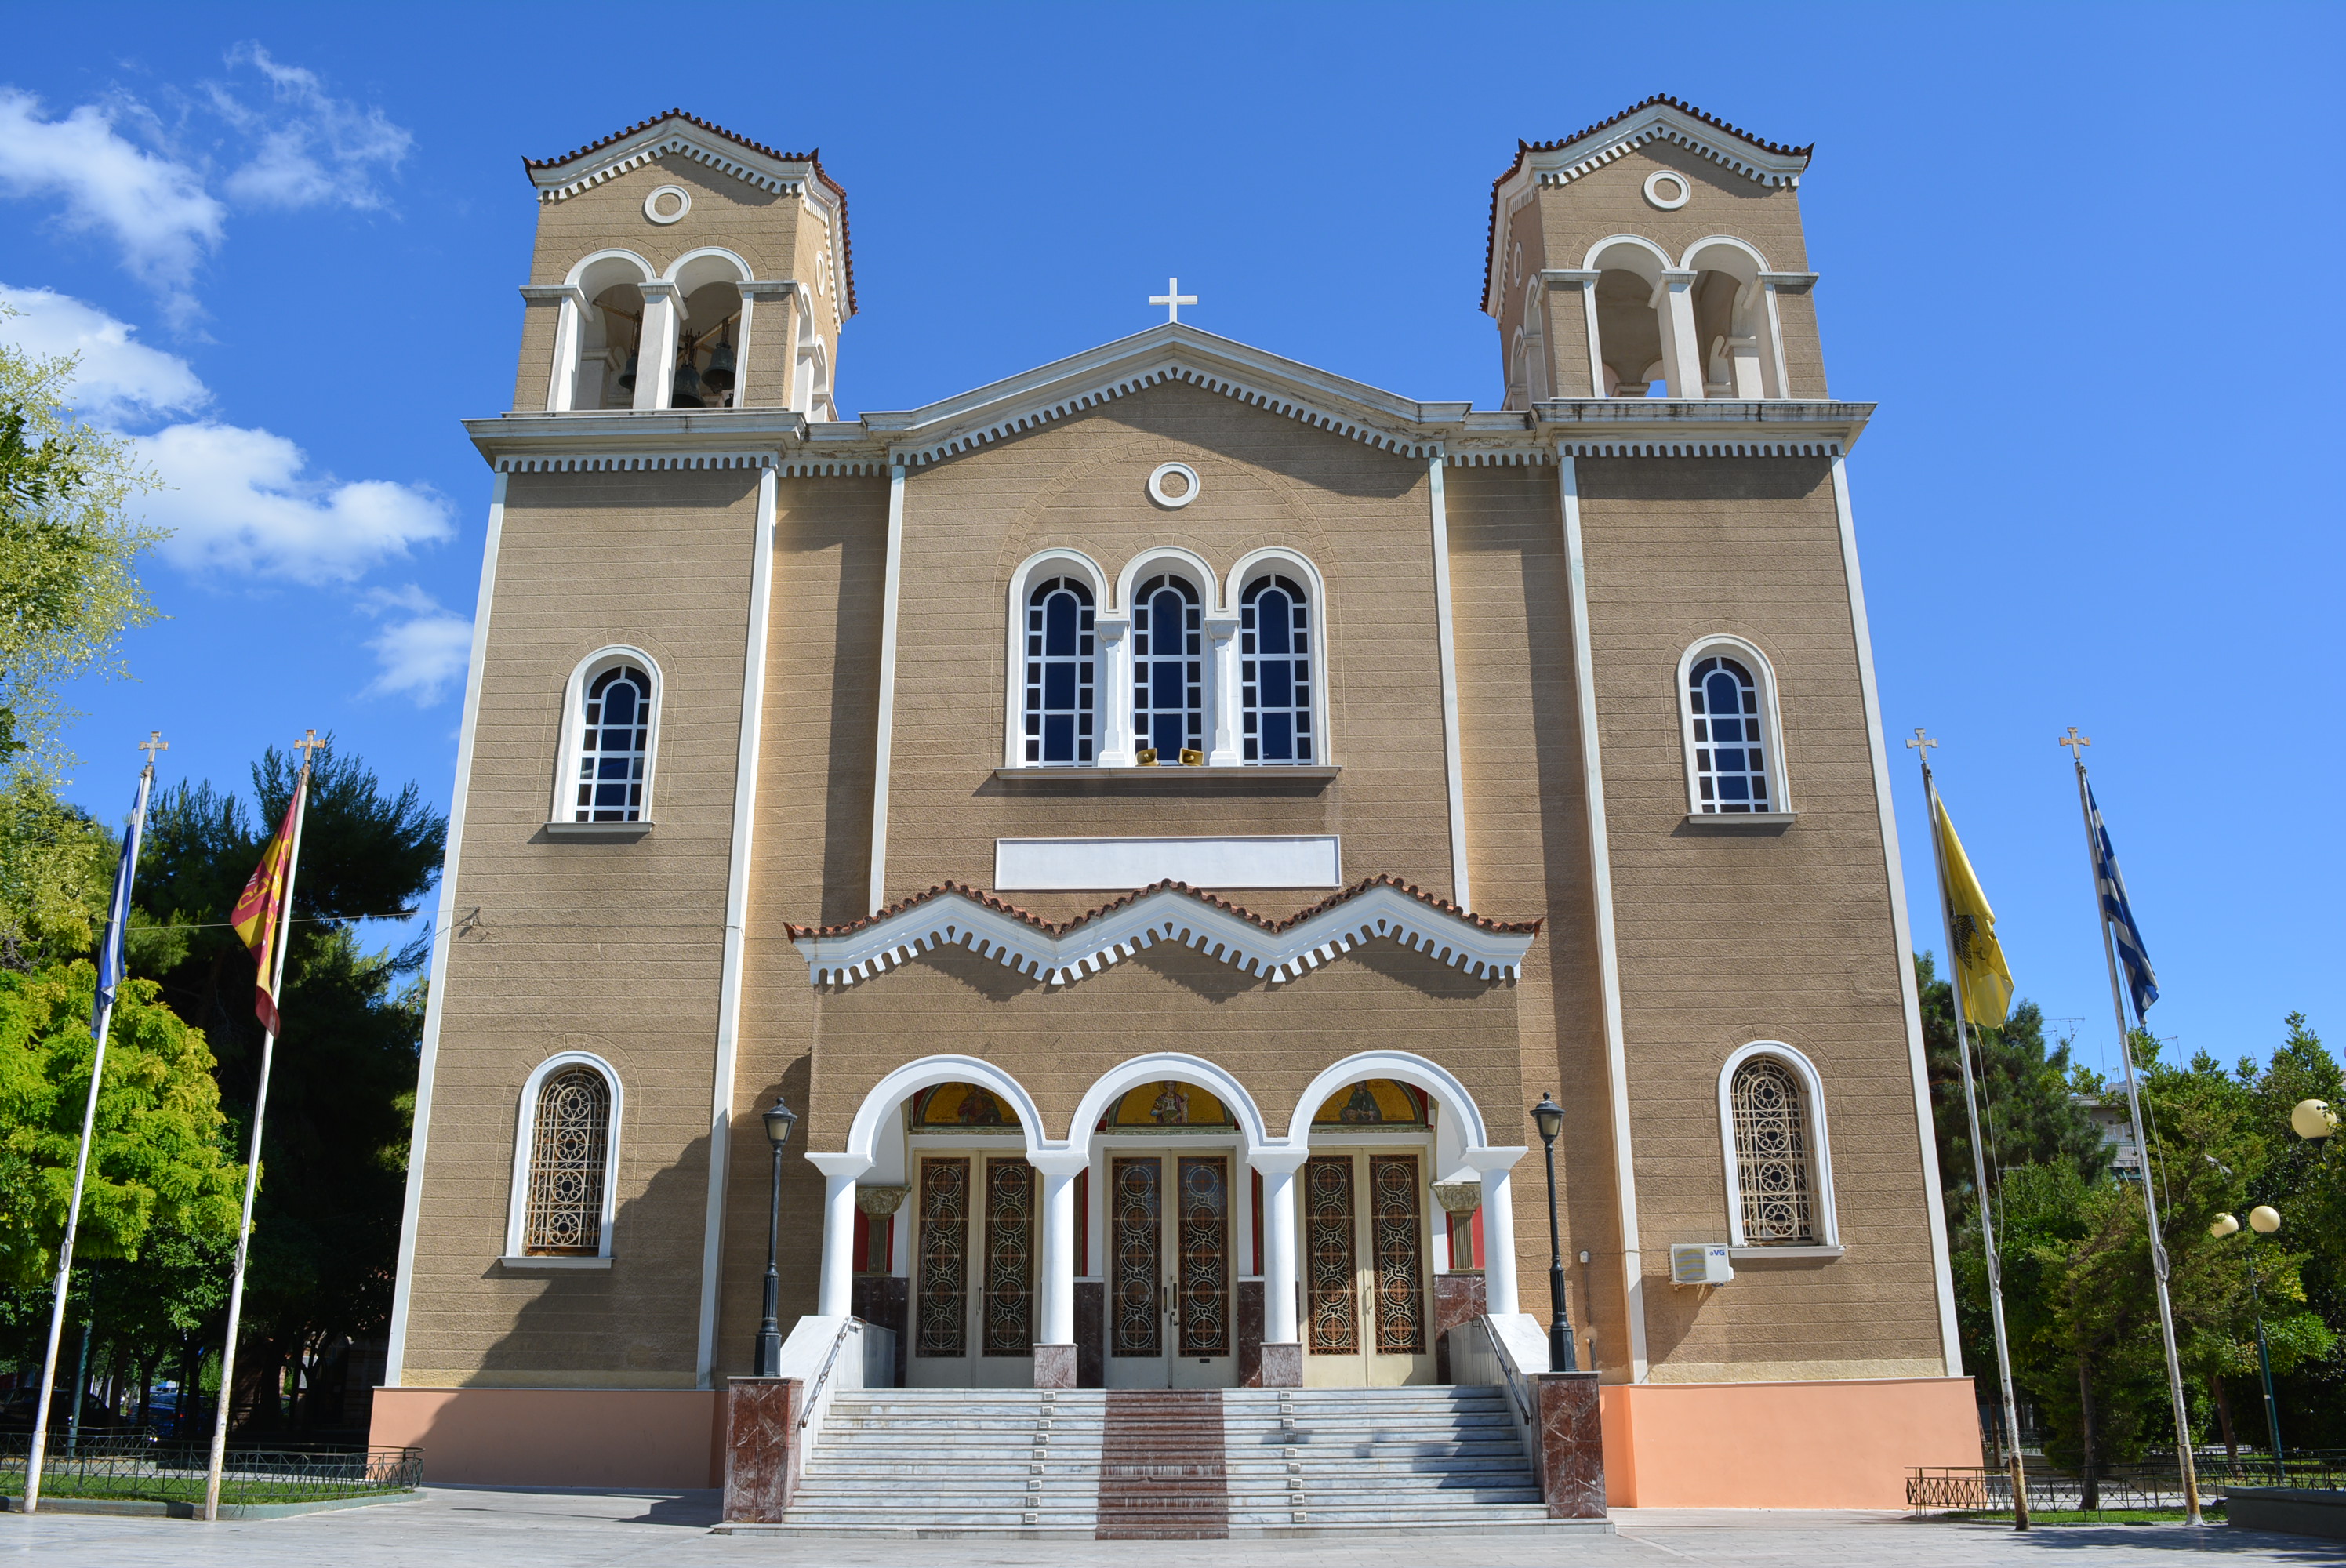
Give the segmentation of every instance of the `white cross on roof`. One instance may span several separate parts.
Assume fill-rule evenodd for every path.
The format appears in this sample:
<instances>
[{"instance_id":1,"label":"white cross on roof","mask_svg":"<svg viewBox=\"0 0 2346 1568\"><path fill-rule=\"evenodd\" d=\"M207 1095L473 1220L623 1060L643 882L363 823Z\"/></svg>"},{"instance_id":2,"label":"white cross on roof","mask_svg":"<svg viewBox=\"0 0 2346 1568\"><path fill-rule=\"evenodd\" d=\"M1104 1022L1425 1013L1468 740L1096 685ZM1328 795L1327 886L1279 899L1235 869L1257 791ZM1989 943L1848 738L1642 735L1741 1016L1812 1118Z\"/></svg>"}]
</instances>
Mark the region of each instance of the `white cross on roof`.
<instances>
[{"instance_id":1,"label":"white cross on roof","mask_svg":"<svg viewBox=\"0 0 2346 1568\"><path fill-rule=\"evenodd\" d=\"M1148 303L1166 305L1168 311L1168 322L1178 322L1178 308L1185 304L1196 304L1198 299L1193 295L1183 295L1178 292L1178 277L1168 279L1168 293L1150 297Z\"/></svg>"}]
</instances>

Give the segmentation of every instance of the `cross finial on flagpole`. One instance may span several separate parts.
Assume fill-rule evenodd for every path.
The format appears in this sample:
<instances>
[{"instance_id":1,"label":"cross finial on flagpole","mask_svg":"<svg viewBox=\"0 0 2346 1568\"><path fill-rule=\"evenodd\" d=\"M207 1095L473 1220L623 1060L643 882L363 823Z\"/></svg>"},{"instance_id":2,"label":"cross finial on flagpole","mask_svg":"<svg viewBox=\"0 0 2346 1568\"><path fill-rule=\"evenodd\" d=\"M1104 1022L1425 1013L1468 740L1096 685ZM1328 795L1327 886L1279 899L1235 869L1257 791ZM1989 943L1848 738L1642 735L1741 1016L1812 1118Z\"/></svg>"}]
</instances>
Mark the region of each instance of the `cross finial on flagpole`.
<instances>
[{"instance_id":1,"label":"cross finial on flagpole","mask_svg":"<svg viewBox=\"0 0 2346 1568\"><path fill-rule=\"evenodd\" d=\"M148 753L148 765L151 767L157 753L169 749L169 743L162 741L159 730L152 730L150 734L150 740L138 744L137 748Z\"/></svg>"},{"instance_id":2,"label":"cross finial on flagpole","mask_svg":"<svg viewBox=\"0 0 2346 1568\"><path fill-rule=\"evenodd\" d=\"M301 751L304 755L303 768L309 767L313 751L327 748L328 742L317 738L314 728L305 731L305 737L293 744L293 748Z\"/></svg>"},{"instance_id":3,"label":"cross finial on flagpole","mask_svg":"<svg viewBox=\"0 0 2346 1568\"><path fill-rule=\"evenodd\" d=\"M2056 738L2056 745L2071 750L2074 760L2082 763L2082 748L2092 744L2090 738L2080 735L2076 727L2069 726L2066 737Z\"/></svg>"},{"instance_id":4,"label":"cross finial on flagpole","mask_svg":"<svg viewBox=\"0 0 2346 1568\"><path fill-rule=\"evenodd\" d=\"M1168 311L1168 322L1178 323L1179 307L1185 304L1193 305L1198 302L1198 296L1179 294L1178 277L1169 277L1167 294L1150 297L1148 303L1167 305Z\"/></svg>"},{"instance_id":5,"label":"cross finial on flagpole","mask_svg":"<svg viewBox=\"0 0 2346 1568\"><path fill-rule=\"evenodd\" d=\"M1907 748L1923 750L1924 760L1927 760L1927 749L1937 747L1939 742L1927 737L1925 729L1918 726L1913 732L1915 738L1908 740L1904 743Z\"/></svg>"}]
</instances>

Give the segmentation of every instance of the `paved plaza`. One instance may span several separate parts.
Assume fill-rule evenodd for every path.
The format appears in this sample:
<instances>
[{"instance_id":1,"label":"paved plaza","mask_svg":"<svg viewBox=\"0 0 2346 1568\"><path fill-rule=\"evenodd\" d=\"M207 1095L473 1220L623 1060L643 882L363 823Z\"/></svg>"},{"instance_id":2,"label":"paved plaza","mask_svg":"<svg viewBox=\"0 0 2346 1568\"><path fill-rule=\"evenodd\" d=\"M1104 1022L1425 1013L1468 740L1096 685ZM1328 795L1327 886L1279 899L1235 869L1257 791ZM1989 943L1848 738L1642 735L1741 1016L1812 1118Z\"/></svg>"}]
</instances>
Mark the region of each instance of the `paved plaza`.
<instances>
[{"instance_id":1,"label":"paved plaza","mask_svg":"<svg viewBox=\"0 0 2346 1568\"><path fill-rule=\"evenodd\" d=\"M2180 1526L2056 1527L2021 1536L2000 1527L1915 1522L1898 1514L1617 1510L1614 1536L1439 1536L1347 1540L1127 1542L754 1538L711 1535L718 1494L435 1488L417 1501L266 1522L219 1523L67 1515L0 1515L0 1563L103 1563L107 1568L183 1568L211 1563L246 1568L388 1568L393 1565L527 1563L534 1568L770 1563L857 1568L937 1563L961 1568L1061 1567L1115 1560L1132 1568L1204 1563L1246 1568L1363 1568L1379 1564L1504 1568L1535 1564L1769 1564L1794 1568L1999 1568L2005 1564L2124 1564L2142 1568L2207 1553L2240 1564L2338 1564L2346 1555L2338 1543L2213 1527L2195 1532Z\"/></svg>"}]
</instances>

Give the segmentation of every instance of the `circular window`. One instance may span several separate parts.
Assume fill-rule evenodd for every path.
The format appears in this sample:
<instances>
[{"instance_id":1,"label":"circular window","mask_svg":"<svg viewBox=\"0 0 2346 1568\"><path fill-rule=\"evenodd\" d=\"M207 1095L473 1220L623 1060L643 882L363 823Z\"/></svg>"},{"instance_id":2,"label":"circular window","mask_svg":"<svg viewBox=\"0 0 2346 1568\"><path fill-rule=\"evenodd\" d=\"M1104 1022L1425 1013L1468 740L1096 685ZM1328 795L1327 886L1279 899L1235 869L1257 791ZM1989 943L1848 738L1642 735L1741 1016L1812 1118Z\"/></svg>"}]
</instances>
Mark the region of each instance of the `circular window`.
<instances>
[{"instance_id":1,"label":"circular window","mask_svg":"<svg viewBox=\"0 0 2346 1568\"><path fill-rule=\"evenodd\" d=\"M1685 177L1675 172L1664 170L1650 174L1644 182L1643 190L1646 199L1657 208L1665 210L1675 210L1686 206L1691 196L1690 183Z\"/></svg>"},{"instance_id":2,"label":"circular window","mask_svg":"<svg viewBox=\"0 0 2346 1568\"><path fill-rule=\"evenodd\" d=\"M655 223L663 225L673 224L680 219L688 212L691 203L690 193L679 185L664 185L652 190L645 199L644 211L647 218Z\"/></svg>"},{"instance_id":3,"label":"circular window","mask_svg":"<svg viewBox=\"0 0 2346 1568\"><path fill-rule=\"evenodd\" d=\"M1167 463L1157 467L1148 477L1148 491L1151 497L1161 505L1176 509L1186 506L1197 498L1200 488L1198 477L1194 469L1181 463Z\"/></svg>"}]
</instances>

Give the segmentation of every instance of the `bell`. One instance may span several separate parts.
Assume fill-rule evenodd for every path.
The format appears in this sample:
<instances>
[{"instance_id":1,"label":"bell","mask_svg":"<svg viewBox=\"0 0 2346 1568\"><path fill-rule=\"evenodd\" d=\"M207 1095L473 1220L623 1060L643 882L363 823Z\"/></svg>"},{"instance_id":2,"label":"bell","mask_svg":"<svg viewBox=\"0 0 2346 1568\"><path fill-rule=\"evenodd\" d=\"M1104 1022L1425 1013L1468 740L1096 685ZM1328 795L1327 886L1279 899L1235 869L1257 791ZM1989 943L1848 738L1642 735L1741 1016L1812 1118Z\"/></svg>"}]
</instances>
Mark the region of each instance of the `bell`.
<instances>
[{"instance_id":1,"label":"bell","mask_svg":"<svg viewBox=\"0 0 2346 1568\"><path fill-rule=\"evenodd\" d=\"M678 367L673 384L672 407L697 408L704 406L701 395L703 389L701 377L690 359L687 358Z\"/></svg>"},{"instance_id":2,"label":"bell","mask_svg":"<svg viewBox=\"0 0 2346 1568\"><path fill-rule=\"evenodd\" d=\"M638 375L638 355L632 351L628 355L617 381L618 388L631 392L636 385Z\"/></svg>"},{"instance_id":3,"label":"bell","mask_svg":"<svg viewBox=\"0 0 2346 1568\"><path fill-rule=\"evenodd\" d=\"M736 361L733 348L728 343L720 343L712 351L710 362L702 378L709 388L720 392L731 392L736 383Z\"/></svg>"}]
</instances>

